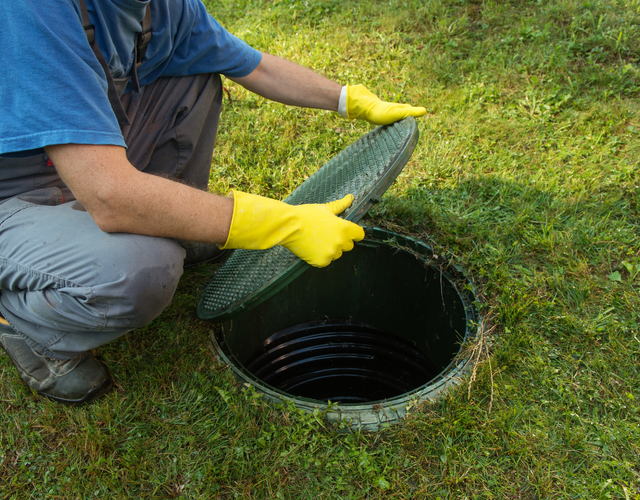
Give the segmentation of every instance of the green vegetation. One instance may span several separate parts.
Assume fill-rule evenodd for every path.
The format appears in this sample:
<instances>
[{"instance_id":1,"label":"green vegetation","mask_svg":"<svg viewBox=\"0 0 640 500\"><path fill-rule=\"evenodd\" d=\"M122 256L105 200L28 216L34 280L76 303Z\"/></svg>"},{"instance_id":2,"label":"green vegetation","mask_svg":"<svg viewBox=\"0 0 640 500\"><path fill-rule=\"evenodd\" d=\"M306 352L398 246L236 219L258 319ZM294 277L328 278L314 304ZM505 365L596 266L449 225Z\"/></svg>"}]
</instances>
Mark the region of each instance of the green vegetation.
<instances>
[{"instance_id":1,"label":"green vegetation","mask_svg":"<svg viewBox=\"0 0 640 500\"><path fill-rule=\"evenodd\" d=\"M407 168L366 221L429 241L442 254L451 256L474 276L486 304L488 356L480 364L476 380L434 404L417 408L403 423L374 434L346 433L323 422L321 416L267 405L250 389L239 385L208 349L210 325L196 319L196 303L213 270L205 265L186 273L173 305L154 323L98 350L118 382L118 390L88 408L68 408L37 398L22 384L6 356L0 356L0 498L353 498L640 499L640 218L639 121L640 0L489 1L394 0L378 2L347 0L219 0L206 3L221 23L259 49L297 61L343 83L364 83L385 99L424 104L429 114L420 120L421 140ZM265 101L226 80L233 102L225 101L212 172L212 189L223 192L230 186L281 199L334 154L372 128L367 123L350 123L331 113L286 107Z\"/></svg>"}]
</instances>

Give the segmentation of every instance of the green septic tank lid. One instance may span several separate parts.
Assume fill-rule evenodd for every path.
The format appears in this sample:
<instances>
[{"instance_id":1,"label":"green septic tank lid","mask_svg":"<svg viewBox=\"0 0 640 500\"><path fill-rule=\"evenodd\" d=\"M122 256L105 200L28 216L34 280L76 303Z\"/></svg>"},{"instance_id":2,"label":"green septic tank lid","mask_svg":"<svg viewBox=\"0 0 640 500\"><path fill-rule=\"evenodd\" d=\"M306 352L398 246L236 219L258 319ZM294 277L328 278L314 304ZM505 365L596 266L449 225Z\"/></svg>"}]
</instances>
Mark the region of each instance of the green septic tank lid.
<instances>
[{"instance_id":1,"label":"green septic tank lid","mask_svg":"<svg viewBox=\"0 0 640 500\"><path fill-rule=\"evenodd\" d=\"M419 134L415 119L409 117L398 122L377 128L346 148L300 185L284 202L293 205L331 202L352 193L355 197L353 205L340 216L350 221L358 222L381 197L405 166L417 144ZM201 298L197 312L201 319L216 322L222 322L265 301L311 267L284 247L277 246L266 250L236 250L217 271Z\"/></svg>"}]
</instances>

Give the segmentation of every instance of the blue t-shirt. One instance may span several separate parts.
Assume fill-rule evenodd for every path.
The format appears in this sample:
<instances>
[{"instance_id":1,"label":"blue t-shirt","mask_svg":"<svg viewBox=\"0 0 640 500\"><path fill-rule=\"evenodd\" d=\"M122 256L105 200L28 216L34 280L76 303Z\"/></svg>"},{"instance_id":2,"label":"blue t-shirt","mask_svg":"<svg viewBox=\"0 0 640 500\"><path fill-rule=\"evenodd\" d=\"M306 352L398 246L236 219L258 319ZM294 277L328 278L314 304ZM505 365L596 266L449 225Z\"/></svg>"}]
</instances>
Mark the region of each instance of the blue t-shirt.
<instances>
[{"instance_id":1,"label":"blue t-shirt","mask_svg":"<svg viewBox=\"0 0 640 500\"><path fill-rule=\"evenodd\" d=\"M0 31L0 58L3 74L0 83L0 153L23 152L54 144L104 144L126 146L107 96L107 79L87 40L78 0L13 0L3 3L3 19ZM205 73L218 73L233 77L246 76L256 68L261 58L260 53L226 31L207 12L200 0L151 0L151 23L153 34L143 62L138 71L140 84L144 86L163 76L178 76ZM96 40L108 63L114 79L128 75L133 63L135 33L141 31L141 24L148 1L130 0L86 0L90 21L95 26Z\"/></svg>"}]
</instances>

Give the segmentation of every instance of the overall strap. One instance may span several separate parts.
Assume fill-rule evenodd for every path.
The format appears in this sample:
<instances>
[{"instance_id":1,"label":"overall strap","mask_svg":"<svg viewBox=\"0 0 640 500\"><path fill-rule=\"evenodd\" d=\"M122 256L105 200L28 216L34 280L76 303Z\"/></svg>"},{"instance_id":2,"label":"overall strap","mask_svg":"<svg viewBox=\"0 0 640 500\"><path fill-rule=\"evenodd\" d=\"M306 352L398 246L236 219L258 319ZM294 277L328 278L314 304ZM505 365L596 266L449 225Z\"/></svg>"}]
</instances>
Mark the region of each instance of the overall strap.
<instances>
[{"instance_id":1,"label":"overall strap","mask_svg":"<svg viewBox=\"0 0 640 500\"><path fill-rule=\"evenodd\" d=\"M107 63L103 54L95 40L95 26L91 24L89 18L85 0L79 0L81 10L83 25L88 41L105 74L108 85L107 95L112 108L117 119L121 127L130 123L120 99L119 94ZM147 6L142 23L142 32L136 34L136 41L134 49L134 63L131 69L131 75L133 83L137 92L141 92L137 75L137 70L141 64L151 37L152 31L150 23L150 8Z\"/></svg>"},{"instance_id":2,"label":"overall strap","mask_svg":"<svg viewBox=\"0 0 640 500\"><path fill-rule=\"evenodd\" d=\"M106 61L97 43L95 43L95 26L90 23L85 0L79 0L82 15L83 25L88 41L106 76L108 84L108 91L107 93L110 104L121 127L129 122L119 97L117 90Z\"/></svg>"},{"instance_id":3,"label":"overall strap","mask_svg":"<svg viewBox=\"0 0 640 500\"><path fill-rule=\"evenodd\" d=\"M142 21L142 31L137 33L136 32L136 37L134 51L134 63L131 69L131 77L133 85L137 92L140 92L140 87L137 72L145 56L147 48L152 35L150 8L150 4L147 4L145 11L145 15Z\"/></svg>"}]
</instances>

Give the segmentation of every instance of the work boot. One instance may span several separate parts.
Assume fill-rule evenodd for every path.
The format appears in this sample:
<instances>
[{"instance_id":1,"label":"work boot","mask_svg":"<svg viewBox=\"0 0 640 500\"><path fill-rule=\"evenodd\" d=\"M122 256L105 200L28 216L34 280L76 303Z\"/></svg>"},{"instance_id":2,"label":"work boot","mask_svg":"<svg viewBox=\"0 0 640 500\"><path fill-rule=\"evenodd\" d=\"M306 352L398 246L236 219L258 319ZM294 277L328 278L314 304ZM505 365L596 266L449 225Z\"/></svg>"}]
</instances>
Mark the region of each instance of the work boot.
<instances>
[{"instance_id":1,"label":"work boot","mask_svg":"<svg viewBox=\"0 0 640 500\"><path fill-rule=\"evenodd\" d=\"M15 331L4 319L0 318L0 344L9 356L16 367L20 376L24 382L38 393L58 402L75 405L91 402L108 392L112 385L111 379L104 365L100 362L89 352L83 352L67 360L52 359L37 353L30 348L23 336Z\"/></svg>"},{"instance_id":2,"label":"work boot","mask_svg":"<svg viewBox=\"0 0 640 500\"><path fill-rule=\"evenodd\" d=\"M187 240L178 240L179 244L186 250L186 256L183 265L184 268L194 267L195 266L204 263L214 263L219 262L225 259L231 254L232 250L220 250L216 244L212 243L206 243Z\"/></svg>"}]
</instances>

